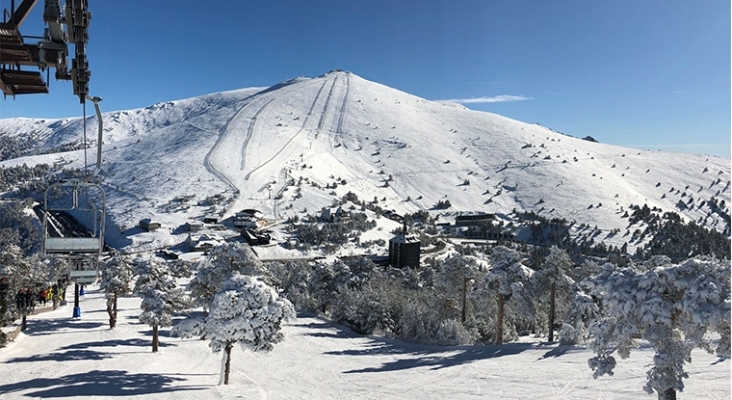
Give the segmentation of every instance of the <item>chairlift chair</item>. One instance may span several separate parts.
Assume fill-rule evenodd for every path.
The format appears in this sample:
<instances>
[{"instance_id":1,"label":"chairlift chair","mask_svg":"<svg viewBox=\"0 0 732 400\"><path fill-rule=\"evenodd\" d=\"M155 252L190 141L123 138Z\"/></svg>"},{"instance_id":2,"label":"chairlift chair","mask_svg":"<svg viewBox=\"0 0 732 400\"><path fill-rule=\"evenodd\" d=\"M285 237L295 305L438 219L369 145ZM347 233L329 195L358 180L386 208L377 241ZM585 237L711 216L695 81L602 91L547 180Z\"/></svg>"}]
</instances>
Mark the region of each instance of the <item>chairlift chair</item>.
<instances>
[{"instance_id":1,"label":"chairlift chair","mask_svg":"<svg viewBox=\"0 0 732 400\"><path fill-rule=\"evenodd\" d=\"M70 179L70 180L53 184L46 190L44 200L43 229L45 233L43 237L42 256L50 255L69 258L86 258L93 257L97 259L101 257L104 243L104 232L106 201L105 193L99 185L87 182L81 179ZM76 211L81 212L90 217L92 223L91 236L87 237L53 237L49 232L50 217L53 211ZM70 206L52 206L49 201L49 191L71 191L72 201ZM90 189L98 193L96 201L100 203L102 207L98 207L94 200L90 198ZM86 199L80 202L81 198Z\"/></svg>"},{"instance_id":2,"label":"chairlift chair","mask_svg":"<svg viewBox=\"0 0 732 400\"><path fill-rule=\"evenodd\" d=\"M103 250L105 221L106 199L105 193L101 186L90 181L101 171L102 132L103 128L101 113L98 103L102 98L87 96L94 104L98 120L98 147L96 168L92 174L82 179L75 178L53 184L45 192L44 201L42 255L74 259L78 260L85 259L96 262L100 259ZM91 219L92 225L91 236L85 237L75 237L51 236L49 232L50 216L53 211L75 211L84 213ZM71 191L71 205L51 206L49 202L49 192L65 191ZM91 198L89 188L96 192L95 200Z\"/></svg>"}]
</instances>

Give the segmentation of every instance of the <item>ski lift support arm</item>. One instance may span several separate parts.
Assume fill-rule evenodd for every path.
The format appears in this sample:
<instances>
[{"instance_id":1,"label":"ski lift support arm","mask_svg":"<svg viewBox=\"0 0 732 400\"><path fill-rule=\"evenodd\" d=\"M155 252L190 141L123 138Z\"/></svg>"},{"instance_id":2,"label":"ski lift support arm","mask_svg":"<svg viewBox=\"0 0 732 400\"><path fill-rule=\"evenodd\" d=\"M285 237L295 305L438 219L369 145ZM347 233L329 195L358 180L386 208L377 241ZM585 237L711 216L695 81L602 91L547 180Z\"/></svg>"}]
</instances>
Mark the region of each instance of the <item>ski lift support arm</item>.
<instances>
[{"instance_id":1,"label":"ski lift support arm","mask_svg":"<svg viewBox=\"0 0 732 400\"><path fill-rule=\"evenodd\" d=\"M103 124L102 116L100 111L99 102L103 100L97 96L91 96L87 95L85 98L93 102L98 122L98 137L97 141L98 145L97 150L97 157L96 166L92 174L92 177L96 177L101 170L102 155L102 146Z\"/></svg>"}]
</instances>

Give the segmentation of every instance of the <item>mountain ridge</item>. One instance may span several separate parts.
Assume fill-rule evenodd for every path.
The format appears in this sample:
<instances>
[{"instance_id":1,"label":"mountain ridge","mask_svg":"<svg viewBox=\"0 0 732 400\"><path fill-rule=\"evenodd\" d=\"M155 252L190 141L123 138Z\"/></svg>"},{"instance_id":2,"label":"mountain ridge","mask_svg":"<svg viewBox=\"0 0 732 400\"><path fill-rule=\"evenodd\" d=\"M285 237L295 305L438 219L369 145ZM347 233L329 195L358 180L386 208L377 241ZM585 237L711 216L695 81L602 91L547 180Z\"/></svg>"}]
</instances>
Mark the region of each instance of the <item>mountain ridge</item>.
<instances>
[{"instance_id":1,"label":"mountain ridge","mask_svg":"<svg viewBox=\"0 0 732 400\"><path fill-rule=\"evenodd\" d=\"M267 88L241 89L162 103L139 109L104 113L103 181L108 200L108 241L122 246L134 246L143 239L131 239L131 229L142 218L156 218L171 230L148 239L164 245L181 241L172 229L211 212L222 213L225 219L242 208L259 208L270 220L281 221L326 207L350 192L367 201L377 200L380 207L406 213L433 209L438 202L448 200L452 206L447 212L487 212L506 218L515 209L596 226L603 231L627 230L629 225L623 216L631 205L645 205L679 213L687 221L697 221L708 228L725 231L724 219L697 203L719 197L729 203L730 160L710 156L631 149L576 138L537 124L526 123L490 113L470 110L460 105L427 100L367 80L349 72L334 71L314 78L298 77ZM81 119L44 120L30 119L0 120L0 134L37 141L36 151L51 151L59 146L82 141ZM21 157L1 162L3 166L44 163L84 168L83 151L72 151ZM96 137L96 118L87 118L87 137ZM618 247L630 239L619 236L607 240ZM93 160L97 150L91 146L88 159Z\"/></svg>"}]
</instances>

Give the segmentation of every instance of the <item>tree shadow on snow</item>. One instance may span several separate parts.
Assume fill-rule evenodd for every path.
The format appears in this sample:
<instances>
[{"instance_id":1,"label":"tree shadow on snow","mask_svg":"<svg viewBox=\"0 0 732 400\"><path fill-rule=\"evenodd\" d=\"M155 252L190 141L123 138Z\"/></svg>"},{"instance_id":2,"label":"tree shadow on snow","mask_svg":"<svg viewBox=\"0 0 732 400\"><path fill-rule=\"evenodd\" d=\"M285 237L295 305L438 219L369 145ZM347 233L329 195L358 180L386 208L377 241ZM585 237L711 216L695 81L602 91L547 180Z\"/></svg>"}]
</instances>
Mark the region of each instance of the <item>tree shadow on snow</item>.
<instances>
[{"instance_id":1,"label":"tree shadow on snow","mask_svg":"<svg viewBox=\"0 0 732 400\"><path fill-rule=\"evenodd\" d=\"M317 320L315 321L307 323L296 323L288 324L289 326L309 329L303 335L315 337L340 338L351 338L364 337L364 335L358 333L346 326L320 319L320 317L314 314L305 312L300 312L298 315L298 319L303 318L313 318ZM310 330L315 330L314 332Z\"/></svg>"},{"instance_id":2,"label":"tree shadow on snow","mask_svg":"<svg viewBox=\"0 0 732 400\"><path fill-rule=\"evenodd\" d=\"M92 321L84 321L70 318L66 319L38 319L28 318L27 323L27 329L23 332L27 335L36 336L45 335L74 333L79 330L89 330L102 327L105 323Z\"/></svg>"},{"instance_id":3,"label":"tree shadow on snow","mask_svg":"<svg viewBox=\"0 0 732 400\"><path fill-rule=\"evenodd\" d=\"M26 362L49 361L56 361L60 362L67 361L96 360L104 360L112 357L114 355L109 353L90 350L71 350L64 352L55 352L42 355L37 355L26 357L19 357L8 360L7 363ZM2 393L1 388L0 393Z\"/></svg>"},{"instance_id":4,"label":"tree shadow on snow","mask_svg":"<svg viewBox=\"0 0 732 400\"><path fill-rule=\"evenodd\" d=\"M137 347L151 347L151 340L136 338L131 338L129 339L114 339L102 341L77 343L59 348L62 350L67 350L84 349L94 347L116 347L120 346ZM175 346L174 344L164 343L160 342L158 346L163 347Z\"/></svg>"},{"instance_id":5,"label":"tree shadow on snow","mask_svg":"<svg viewBox=\"0 0 732 400\"><path fill-rule=\"evenodd\" d=\"M58 397L80 397L84 398L94 396L132 396L156 393L198 390L203 390L205 387L187 386L170 386L177 381L183 381L187 379L155 374L141 373L131 374L127 371L121 370L101 371L95 370L85 373L77 373L57 378L39 378L11 384L0 385L0 393L9 393L37 389L42 389L32 392L27 392L24 396L33 397L51 398Z\"/></svg>"},{"instance_id":6,"label":"tree shadow on snow","mask_svg":"<svg viewBox=\"0 0 732 400\"><path fill-rule=\"evenodd\" d=\"M399 354L415 356L411 358L403 358L385 363L378 367L372 367L355 370L343 371L348 373L383 372L425 367L435 370L451 367L486 359L515 355L536 347L529 343L515 343L500 345L446 347L436 346L427 346L408 344L402 344L374 341L369 348L325 353L332 355L363 356Z\"/></svg>"},{"instance_id":7,"label":"tree shadow on snow","mask_svg":"<svg viewBox=\"0 0 732 400\"><path fill-rule=\"evenodd\" d=\"M544 354L540 359L546 359L552 357L559 357L564 355L570 352L576 351L580 351L585 350L585 348L573 345L558 345L549 351Z\"/></svg>"}]
</instances>

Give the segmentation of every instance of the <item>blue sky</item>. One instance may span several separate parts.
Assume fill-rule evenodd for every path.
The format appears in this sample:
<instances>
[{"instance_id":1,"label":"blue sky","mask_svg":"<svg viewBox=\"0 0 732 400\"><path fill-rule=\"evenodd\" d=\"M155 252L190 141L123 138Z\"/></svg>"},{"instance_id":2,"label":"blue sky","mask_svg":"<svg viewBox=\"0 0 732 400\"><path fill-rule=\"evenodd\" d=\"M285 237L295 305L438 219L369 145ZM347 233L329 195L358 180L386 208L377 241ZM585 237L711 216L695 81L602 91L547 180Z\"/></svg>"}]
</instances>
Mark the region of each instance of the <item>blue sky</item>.
<instances>
[{"instance_id":1,"label":"blue sky","mask_svg":"<svg viewBox=\"0 0 732 400\"><path fill-rule=\"evenodd\" d=\"M102 97L102 111L138 108L159 102L245 87L269 86L299 75L317 76L333 69L349 70L362 77L431 100L456 100L475 110L489 111L527 122L536 122L572 136L592 136L601 142L633 147L710 154L730 158L730 0L677 1L655 0L570 1L510 0L395 1L391 0L293 1L90 0L91 20L88 51L91 71L90 93ZM19 96L0 101L0 118L25 117L57 118L81 115L81 106L68 83L51 80L49 95ZM41 3L20 29L25 36L42 34ZM10 0L1 0L2 8L9 8Z\"/></svg>"}]
</instances>

